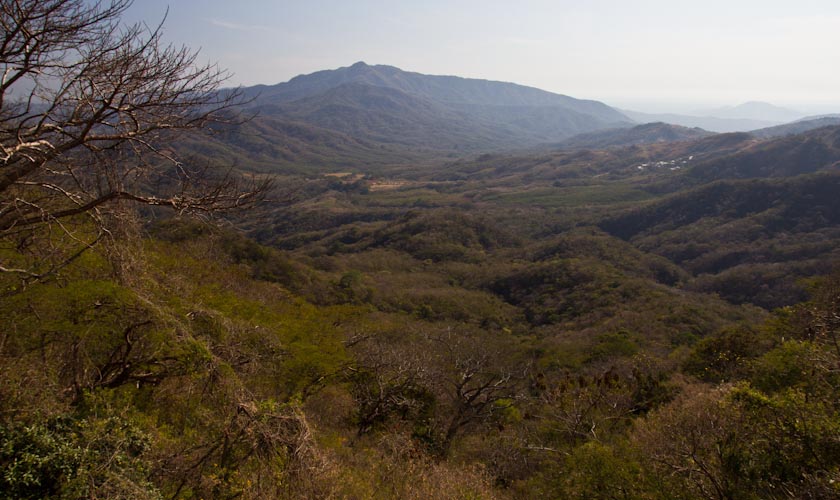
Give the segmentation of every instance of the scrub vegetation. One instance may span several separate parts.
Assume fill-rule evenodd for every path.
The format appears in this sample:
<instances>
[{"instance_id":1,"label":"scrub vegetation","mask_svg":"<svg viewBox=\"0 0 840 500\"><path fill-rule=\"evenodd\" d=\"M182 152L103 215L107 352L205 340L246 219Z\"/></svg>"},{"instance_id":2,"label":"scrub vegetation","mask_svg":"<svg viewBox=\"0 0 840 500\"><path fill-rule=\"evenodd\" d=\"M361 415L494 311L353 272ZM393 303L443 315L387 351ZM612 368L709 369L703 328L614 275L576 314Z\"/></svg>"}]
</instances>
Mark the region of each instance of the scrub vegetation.
<instances>
[{"instance_id":1,"label":"scrub vegetation","mask_svg":"<svg viewBox=\"0 0 840 500\"><path fill-rule=\"evenodd\" d=\"M635 143L605 150L550 150L447 158L385 153L369 172L362 162L336 172L332 160L285 167L242 154L232 170L219 146L234 125L226 93L198 103L192 90L149 109L163 87L121 87L132 79L160 76L107 65L76 74L69 90L91 73L97 91L83 103L63 98L53 109L2 102L0 184L0 498L53 499L481 498L730 499L836 498L840 493L840 272L835 268L840 241L839 127L762 141L743 134L681 136L679 142ZM2 3L2 22L77 22L74 33L90 44L107 32L146 61L187 53L158 46L155 32L117 29L125 3L35 0ZM22 68L32 44L7 29L7 68ZM85 135L118 128L124 136L78 141L79 117L95 120ZM209 121L224 120L222 136L174 135L202 128ZM209 75L216 90L220 73L186 64L173 74ZM159 121L142 130L130 128L175 111L179 121ZM59 38L54 49L67 53L81 46ZM46 143L71 140L60 155ZM276 128L251 138L270 143Z\"/></svg>"}]
</instances>

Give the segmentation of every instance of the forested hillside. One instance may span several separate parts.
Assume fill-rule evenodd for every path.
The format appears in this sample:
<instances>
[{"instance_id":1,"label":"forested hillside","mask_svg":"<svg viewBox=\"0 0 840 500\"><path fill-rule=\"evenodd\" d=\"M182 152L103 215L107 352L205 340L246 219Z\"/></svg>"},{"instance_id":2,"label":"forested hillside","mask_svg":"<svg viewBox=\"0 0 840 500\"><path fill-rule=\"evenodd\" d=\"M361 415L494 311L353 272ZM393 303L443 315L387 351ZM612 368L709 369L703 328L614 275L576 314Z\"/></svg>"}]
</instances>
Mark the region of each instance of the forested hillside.
<instances>
[{"instance_id":1,"label":"forested hillside","mask_svg":"<svg viewBox=\"0 0 840 500\"><path fill-rule=\"evenodd\" d=\"M30 100L0 100L0 357L0 499L234 499L315 498L382 499L828 499L840 497L840 348L840 205L840 127L827 127L771 140L656 125L577 137L575 149L483 149L449 158L414 134L415 127L455 142L454 130L495 142L497 130L461 118L464 105L492 121L497 100L515 117L529 116L520 133L564 105L605 112L601 105L516 86L404 73L395 68L363 65L301 77L279 87L216 92L226 80L213 66L196 66L193 52L168 47L147 27L113 31L129 3L1 2L3 23L18 23L0 53L10 64L9 82L31 79ZM257 89L295 120L265 116L240 123L241 108ZM362 138L356 129L372 135L399 130L404 139ZM384 120L409 103L413 119ZM429 105L428 97L450 100L451 108ZM437 129L433 122L448 113L459 115ZM35 98L52 100L50 106L31 106Z\"/></svg>"}]
</instances>

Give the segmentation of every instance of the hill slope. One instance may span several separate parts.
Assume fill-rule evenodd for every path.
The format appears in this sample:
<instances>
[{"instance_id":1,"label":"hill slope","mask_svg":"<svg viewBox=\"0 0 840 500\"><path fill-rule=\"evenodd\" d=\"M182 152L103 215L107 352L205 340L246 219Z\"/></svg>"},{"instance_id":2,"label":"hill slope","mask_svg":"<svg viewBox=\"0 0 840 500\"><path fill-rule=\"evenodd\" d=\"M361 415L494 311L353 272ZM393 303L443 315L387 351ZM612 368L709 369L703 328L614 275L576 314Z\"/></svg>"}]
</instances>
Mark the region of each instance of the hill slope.
<instances>
[{"instance_id":1,"label":"hill slope","mask_svg":"<svg viewBox=\"0 0 840 500\"><path fill-rule=\"evenodd\" d=\"M493 148L499 141L503 141L513 133L506 128L470 120L464 113L452 110L438 103L396 89L355 83L344 83L321 94L310 96L291 102L263 107L260 112L268 117L280 117L338 132L360 139L379 143L418 147L431 147L442 150L458 150L462 144L469 149Z\"/></svg>"},{"instance_id":2,"label":"hill slope","mask_svg":"<svg viewBox=\"0 0 840 500\"><path fill-rule=\"evenodd\" d=\"M840 160L840 127L825 127L794 136L787 137L766 142L759 142L749 145L733 155L696 165L689 173L690 178L704 182L727 178L786 177L810 173L835 168Z\"/></svg>"},{"instance_id":3,"label":"hill slope","mask_svg":"<svg viewBox=\"0 0 840 500\"><path fill-rule=\"evenodd\" d=\"M714 134L698 128L690 128L658 122L645 124L630 128L612 129L581 134L561 142L555 146L564 149L599 149L613 147L624 147L633 145L683 141L707 137Z\"/></svg>"},{"instance_id":4,"label":"hill slope","mask_svg":"<svg viewBox=\"0 0 840 500\"><path fill-rule=\"evenodd\" d=\"M823 127L840 125L840 116L827 116L808 119L806 119L782 125L755 130L750 132L751 135L761 138L772 138L798 134Z\"/></svg>"},{"instance_id":5,"label":"hill slope","mask_svg":"<svg viewBox=\"0 0 840 500\"><path fill-rule=\"evenodd\" d=\"M660 255L693 274L695 278L687 283L687 288L696 291L716 293L733 303L752 303L768 308L784 306L807 298L807 292L803 285L792 280L791 276L811 276L828 273L840 255L837 244L840 239L840 206L836 194L840 188L840 174L809 175L783 179L728 180L712 183L690 191L682 192L650 205L604 221L600 225L606 232L630 241L640 250Z\"/></svg>"},{"instance_id":6,"label":"hill slope","mask_svg":"<svg viewBox=\"0 0 840 500\"><path fill-rule=\"evenodd\" d=\"M578 99L516 84L447 76L432 76L408 72L389 66L372 66L359 62L353 66L299 76L285 83L243 89L244 97L249 100L248 111L259 113L259 118L296 122L348 135L356 140L414 148L446 154L460 154L526 147L560 140L584 132L631 125L631 120L603 103Z\"/></svg>"}]
</instances>

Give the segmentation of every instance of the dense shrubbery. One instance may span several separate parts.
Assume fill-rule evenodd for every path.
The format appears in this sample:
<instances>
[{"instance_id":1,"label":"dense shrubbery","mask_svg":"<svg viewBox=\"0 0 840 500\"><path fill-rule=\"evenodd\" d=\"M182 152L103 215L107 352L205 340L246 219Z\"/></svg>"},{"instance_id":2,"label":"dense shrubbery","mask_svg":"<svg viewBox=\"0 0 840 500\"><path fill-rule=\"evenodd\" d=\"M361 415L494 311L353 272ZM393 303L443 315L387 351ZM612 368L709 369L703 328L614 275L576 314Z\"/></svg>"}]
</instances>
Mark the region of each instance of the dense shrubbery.
<instances>
[{"instance_id":1,"label":"dense shrubbery","mask_svg":"<svg viewBox=\"0 0 840 500\"><path fill-rule=\"evenodd\" d=\"M236 220L261 242L231 229L173 219L139 229L125 213L119 224L98 219L110 232L100 245L62 260L67 266L41 276L0 269L0 496L11 498L244 498L538 498L669 499L836 498L840 493L840 379L840 274L820 281L838 255L837 176L825 174L781 180L726 181L648 201L715 171L738 177L800 173L795 164L763 164L772 148L760 148L742 164L725 159L750 139L740 134L675 145L644 145L621 151L548 153L541 157L486 156L410 173L413 180L387 190L368 189L367 180L296 179L287 203L267 206ZM22 239L7 238L0 249L2 261L28 268L67 241L39 225ZM254 148L260 169L318 154L225 128L220 132L238 147ZM368 150L308 128L258 121L245 128L278 127L309 144L327 141L333 153L347 146L365 159ZM637 163L702 153L708 172L639 172ZM834 153L826 130L791 155L825 160ZM70 216L75 236L92 230L88 219ZM219 145L197 144L208 155Z\"/></svg>"},{"instance_id":2,"label":"dense shrubbery","mask_svg":"<svg viewBox=\"0 0 840 500\"><path fill-rule=\"evenodd\" d=\"M10 329L3 342L2 480L5 490L20 498L74 498L93 494L109 498L309 496L340 495L424 497L434 490L447 497L483 497L689 498L757 492L775 498L771 485L785 484L785 491L829 497L840 460L834 440L838 424L835 409L831 318L837 309L830 292L819 294L815 303L786 311L770 326L734 327L709 335L717 323L699 314L645 284L653 275L641 265L637 279L593 261L568 261L598 279L521 277L503 290L530 290L535 296L501 294L526 316L530 302L558 312L549 302L581 286L589 287L570 317L587 335L569 337L548 324L530 334L511 316L482 323L474 312L449 313L462 295L441 296L425 310L394 309L376 297L387 281L368 279L363 272L319 272L234 234L187 225L167 225L165 240L149 241L130 265L130 280L117 284L114 264L104 254L90 253L68 269L64 279L6 293L2 308ZM674 327L704 338L682 353L684 376L668 351ZM648 330L621 310L641 299L660 325ZM685 447L695 447L707 471L699 476L680 474ZM451 268L455 280L434 287L466 286L471 279L460 265ZM321 305L307 304L277 281L312 296L332 297ZM522 269L531 273L561 265L561 259ZM395 258L390 273L414 265ZM556 362L574 351L580 357L570 365ZM616 316L606 323L596 318L612 307ZM636 280L630 295L620 293L629 281ZM733 384L713 389L699 381ZM468 293L491 296L477 288Z\"/></svg>"},{"instance_id":3,"label":"dense shrubbery","mask_svg":"<svg viewBox=\"0 0 840 500\"><path fill-rule=\"evenodd\" d=\"M657 239L624 242L588 224L572 228L545 212L522 226L514 215L460 214L473 208L450 207L416 212L394 206L361 223L356 215L340 220L340 230L331 235L332 218L287 251L265 247L238 233L202 224L168 221L149 228L150 239L128 236L82 255L54 279L26 286L4 275L2 311L6 328L0 343L3 486L19 497L208 498L342 497L379 498L742 498L833 497L838 470L835 350L836 279L825 281L810 304L780 310L766 323L767 312L734 302L790 301L775 294L797 283L785 265L768 266L779 280L762 295L753 291L765 278L722 280L746 271L735 252L709 244L682 261L671 253L683 236L671 231L659 256L643 251ZM781 242L762 245L764 255L797 259L824 254L828 247ZM693 277L689 264L724 268L718 275ZM342 193L350 206L373 194ZM759 229L742 220L740 242ZM729 302L705 293L724 288Z\"/></svg>"}]
</instances>

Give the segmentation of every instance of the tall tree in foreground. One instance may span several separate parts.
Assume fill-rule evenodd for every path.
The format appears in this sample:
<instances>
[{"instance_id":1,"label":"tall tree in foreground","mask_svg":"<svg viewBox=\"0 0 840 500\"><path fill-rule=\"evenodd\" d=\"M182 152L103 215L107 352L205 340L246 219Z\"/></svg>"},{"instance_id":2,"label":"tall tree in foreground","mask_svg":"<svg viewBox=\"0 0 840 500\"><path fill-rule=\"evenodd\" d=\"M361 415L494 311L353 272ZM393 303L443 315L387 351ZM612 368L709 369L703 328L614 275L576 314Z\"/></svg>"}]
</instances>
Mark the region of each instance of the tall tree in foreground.
<instances>
[{"instance_id":1,"label":"tall tree in foreground","mask_svg":"<svg viewBox=\"0 0 840 500\"><path fill-rule=\"evenodd\" d=\"M15 272L28 279L37 279L50 273L107 234L107 219L120 200L170 207L179 212L207 212L238 207L251 203L268 187L265 182L244 186L228 173L216 174L206 166L198 168L179 161L165 144L175 138L174 132L205 128L212 122L231 120L230 108L240 99L237 91L218 92L228 74L213 65L197 65L197 52L162 43L160 27L151 29L144 25L126 26L119 21L132 0L0 0L0 72L0 272ZM37 253L37 259L21 259L28 252Z\"/></svg>"}]
</instances>

